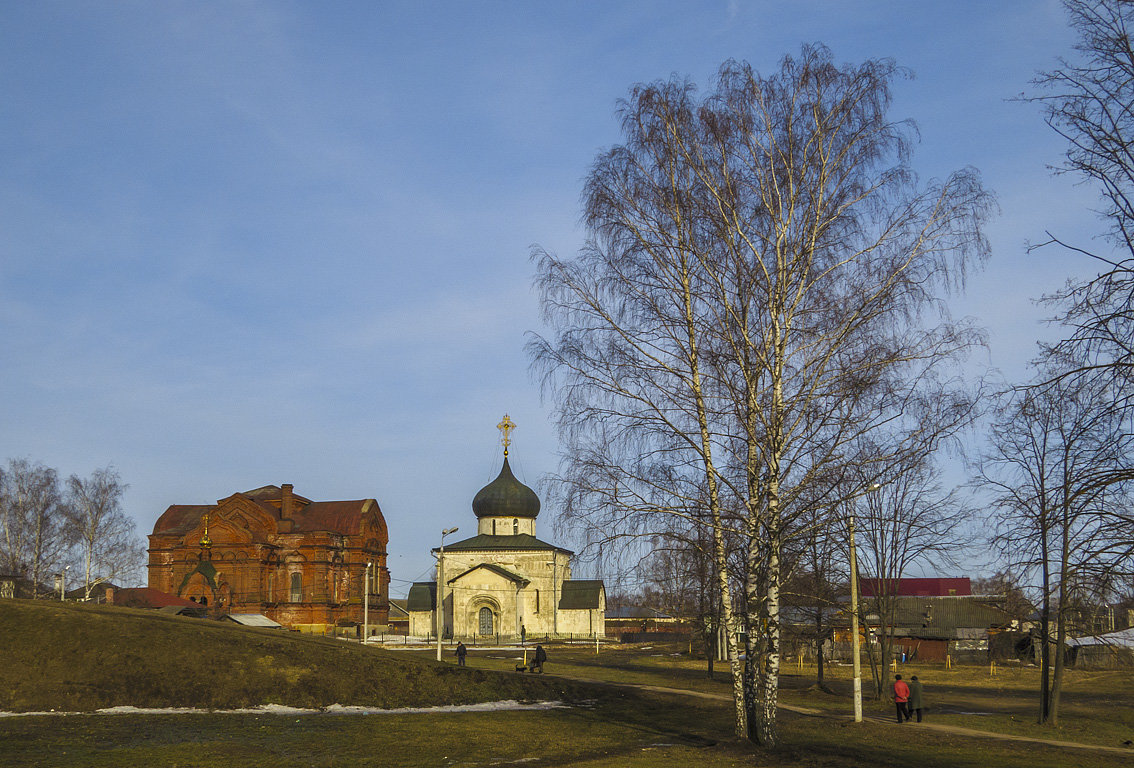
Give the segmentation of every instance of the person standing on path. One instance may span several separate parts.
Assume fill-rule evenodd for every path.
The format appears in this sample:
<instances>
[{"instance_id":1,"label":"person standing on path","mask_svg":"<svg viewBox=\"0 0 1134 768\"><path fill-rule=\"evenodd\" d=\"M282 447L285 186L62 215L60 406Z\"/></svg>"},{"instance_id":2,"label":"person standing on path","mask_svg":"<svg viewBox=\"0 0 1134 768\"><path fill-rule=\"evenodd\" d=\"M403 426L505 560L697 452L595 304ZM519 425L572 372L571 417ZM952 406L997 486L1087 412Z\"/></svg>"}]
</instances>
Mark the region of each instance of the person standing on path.
<instances>
[{"instance_id":1,"label":"person standing on path","mask_svg":"<svg viewBox=\"0 0 1134 768\"><path fill-rule=\"evenodd\" d=\"M467 647L462 642L459 641L456 648L456 654L459 666L466 666Z\"/></svg>"},{"instance_id":2,"label":"person standing on path","mask_svg":"<svg viewBox=\"0 0 1134 768\"><path fill-rule=\"evenodd\" d=\"M899 724L909 720L910 716L908 708L908 702L910 694L910 687L902 680L902 676L899 674L895 676L895 681L893 685L893 696L897 711L897 721Z\"/></svg>"},{"instance_id":3,"label":"person standing on path","mask_svg":"<svg viewBox=\"0 0 1134 768\"><path fill-rule=\"evenodd\" d=\"M912 715L908 713L912 713L916 715L916 722L922 722L922 712L923 708L922 697L922 684L916 675L913 675L909 684L909 692L907 719Z\"/></svg>"},{"instance_id":4,"label":"person standing on path","mask_svg":"<svg viewBox=\"0 0 1134 768\"><path fill-rule=\"evenodd\" d=\"M546 652L541 644L537 644L533 662L531 666L531 671L542 673L543 671L543 665L547 658Z\"/></svg>"}]
</instances>

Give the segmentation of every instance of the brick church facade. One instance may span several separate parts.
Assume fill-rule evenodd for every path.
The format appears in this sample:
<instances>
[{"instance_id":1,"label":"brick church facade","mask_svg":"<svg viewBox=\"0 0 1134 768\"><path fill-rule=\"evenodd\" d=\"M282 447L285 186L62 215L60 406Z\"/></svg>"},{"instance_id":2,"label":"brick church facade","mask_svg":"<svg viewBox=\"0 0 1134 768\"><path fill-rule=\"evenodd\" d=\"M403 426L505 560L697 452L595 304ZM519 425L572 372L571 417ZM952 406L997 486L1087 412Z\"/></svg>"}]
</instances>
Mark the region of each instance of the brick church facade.
<instances>
[{"instance_id":1,"label":"brick church facade","mask_svg":"<svg viewBox=\"0 0 1134 768\"><path fill-rule=\"evenodd\" d=\"M172 505L160 516L149 539L148 586L207 605L213 613L261 613L286 626L311 631L362 623L367 564L371 563L368 620L371 627L385 625L388 615L387 527L376 500L312 501L294 493L292 485L284 484L234 494L211 505Z\"/></svg>"}]
</instances>

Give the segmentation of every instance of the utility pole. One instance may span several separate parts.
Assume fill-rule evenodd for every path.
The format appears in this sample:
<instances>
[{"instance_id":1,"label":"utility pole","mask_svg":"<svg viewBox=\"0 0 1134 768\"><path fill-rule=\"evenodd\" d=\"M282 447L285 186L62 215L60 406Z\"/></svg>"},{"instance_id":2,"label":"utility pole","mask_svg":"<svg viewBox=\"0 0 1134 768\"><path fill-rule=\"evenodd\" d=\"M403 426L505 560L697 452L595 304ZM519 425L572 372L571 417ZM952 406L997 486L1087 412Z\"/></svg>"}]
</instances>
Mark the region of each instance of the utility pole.
<instances>
[{"instance_id":1,"label":"utility pole","mask_svg":"<svg viewBox=\"0 0 1134 768\"><path fill-rule=\"evenodd\" d=\"M854 532L854 519L853 514L848 520L851 581L851 613L852 637L854 722L863 722L862 707L860 646L858 606L858 586L857 563Z\"/></svg>"},{"instance_id":2,"label":"utility pole","mask_svg":"<svg viewBox=\"0 0 1134 768\"><path fill-rule=\"evenodd\" d=\"M855 722L863 722L862 707L859 612L859 585L855 539L854 514L852 506L848 519L849 547L851 579L851 613L852 635L854 715ZM883 483L874 483L857 495L859 496L877 491L883 487Z\"/></svg>"}]
</instances>

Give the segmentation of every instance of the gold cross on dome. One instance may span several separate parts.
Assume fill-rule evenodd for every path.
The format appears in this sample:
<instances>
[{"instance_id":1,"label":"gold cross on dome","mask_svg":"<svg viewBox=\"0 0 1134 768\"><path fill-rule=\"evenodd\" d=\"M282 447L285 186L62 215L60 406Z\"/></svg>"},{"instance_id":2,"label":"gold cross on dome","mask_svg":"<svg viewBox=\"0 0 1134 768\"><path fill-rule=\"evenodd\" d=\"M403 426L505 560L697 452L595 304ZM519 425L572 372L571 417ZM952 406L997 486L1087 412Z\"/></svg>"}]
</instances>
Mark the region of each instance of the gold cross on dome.
<instances>
[{"instance_id":1,"label":"gold cross on dome","mask_svg":"<svg viewBox=\"0 0 1134 768\"><path fill-rule=\"evenodd\" d=\"M504 456L508 456L508 447L511 442L509 435L517 427L510 419L506 413L501 423L496 426L501 431L503 436L502 440L502 444L504 448Z\"/></svg>"}]
</instances>

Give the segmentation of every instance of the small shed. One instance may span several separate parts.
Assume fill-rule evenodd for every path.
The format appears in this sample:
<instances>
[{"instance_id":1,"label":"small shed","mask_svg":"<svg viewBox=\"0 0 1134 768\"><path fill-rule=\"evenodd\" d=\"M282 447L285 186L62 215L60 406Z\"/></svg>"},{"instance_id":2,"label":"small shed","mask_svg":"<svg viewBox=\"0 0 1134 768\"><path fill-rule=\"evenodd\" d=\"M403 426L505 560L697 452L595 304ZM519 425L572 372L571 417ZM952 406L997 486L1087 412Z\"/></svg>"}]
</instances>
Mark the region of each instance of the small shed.
<instances>
[{"instance_id":1,"label":"small shed","mask_svg":"<svg viewBox=\"0 0 1134 768\"><path fill-rule=\"evenodd\" d=\"M1068 647L1068 660L1071 665L1086 669L1110 669L1134 667L1134 627L1115 632L1069 639L1067 643Z\"/></svg>"}]
</instances>

